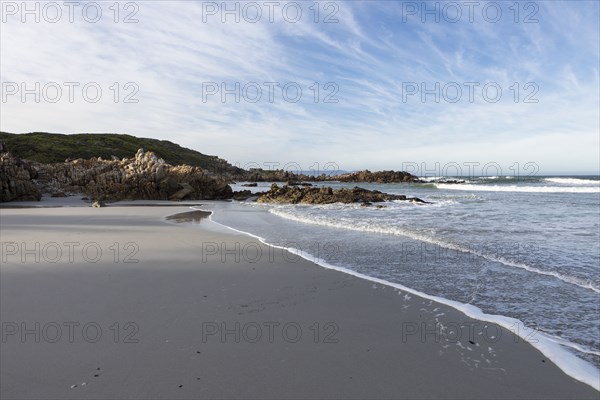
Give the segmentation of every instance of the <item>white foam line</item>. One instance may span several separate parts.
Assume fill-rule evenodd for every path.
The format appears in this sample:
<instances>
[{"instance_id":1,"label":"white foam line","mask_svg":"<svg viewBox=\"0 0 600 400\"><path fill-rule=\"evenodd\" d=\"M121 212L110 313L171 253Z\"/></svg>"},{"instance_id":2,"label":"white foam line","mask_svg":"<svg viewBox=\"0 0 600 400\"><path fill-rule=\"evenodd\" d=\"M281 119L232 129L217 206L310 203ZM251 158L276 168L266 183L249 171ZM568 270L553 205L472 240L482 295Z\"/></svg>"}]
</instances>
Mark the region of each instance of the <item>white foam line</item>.
<instances>
[{"instance_id":1,"label":"white foam line","mask_svg":"<svg viewBox=\"0 0 600 400\"><path fill-rule=\"evenodd\" d=\"M451 190L470 191L504 192L515 192L538 193L600 193L600 187L590 187L546 186L518 186L512 185L508 186L488 185L456 184L433 183L439 189Z\"/></svg>"},{"instance_id":2,"label":"white foam line","mask_svg":"<svg viewBox=\"0 0 600 400\"><path fill-rule=\"evenodd\" d=\"M543 333L548 337L548 339L553 341L561 345L567 346L572 348L580 352L597 356L600 356L600 352L599 351L591 350L580 345L576 343L571 342L562 338L551 335L547 333Z\"/></svg>"},{"instance_id":3,"label":"white foam line","mask_svg":"<svg viewBox=\"0 0 600 400\"><path fill-rule=\"evenodd\" d=\"M546 271L533 267L524 264L516 263L510 261L505 259L497 259L497 260L492 257L488 257L482 254L473 253L475 254L492 261L497 261L510 266L527 270L527 271L543 275L556 277L558 279L566 283L572 284L586 289L589 289L597 293L600 293L600 288L596 287L590 279L590 281L586 281L580 278L564 275L554 271Z\"/></svg>"},{"instance_id":4,"label":"white foam line","mask_svg":"<svg viewBox=\"0 0 600 400\"><path fill-rule=\"evenodd\" d=\"M217 222L212 219L214 211L191 207L190 208L196 210L210 212L209 220L213 223L239 233L245 234L258 240L265 245L286 250L320 266L327 269L331 269L369 281L401 290L431 301L447 305L461 312L471 318L482 321L496 324L514 333L529 343L557 365L563 372L577 380L589 385L596 390L600 392L600 382L598 378L600 371L590 363L576 356L565 349L557 342L541 332L525 326L523 322L517 319L500 315L485 314L480 308L475 306L424 293L402 285L362 274L352 270L330 264L319 258L297 249L270 244L262 237Z\"/></svg>"},{"instance_id":5,"label":"white foam line","mask_svg":"<svg viewBox=\"0 0 600 400\"><path fill-rule=\"evenodd\" d=\"M272 209L268 211L280 217L299 222L322 226L332 227L351 230L401 235L413 239L437 245L441 247L462 252L476 255L493 262L498 262L507 266L524 269L530 272L542 275L554 277L566 283L574 285L600 293L600 288L594 286L593 281L586 281L580 278L569 276L553 271L546 271L520 263L516 263L508 260L502 257L494 257L475 250L471 250L455 244L432 239L425 236L413 233L396 230L369 228L365 229L365 227L350 226L338 223L333 223L326 221L314 220L306 219L292 215L276 209Z\"/></svg>"},{"instance_id":6,"label":"white foam line","mask_svg":"<svg viewBox=\"0 0 600 400\"><path fill-rule=\"evenodd\" d=\"M596 186L600 185L600 180L585 179L575 178L567 178L551 177L549 178L545 178L544 181L555 183L563 184L578 185L592 185Z\"/></svg>"}]
</instances>

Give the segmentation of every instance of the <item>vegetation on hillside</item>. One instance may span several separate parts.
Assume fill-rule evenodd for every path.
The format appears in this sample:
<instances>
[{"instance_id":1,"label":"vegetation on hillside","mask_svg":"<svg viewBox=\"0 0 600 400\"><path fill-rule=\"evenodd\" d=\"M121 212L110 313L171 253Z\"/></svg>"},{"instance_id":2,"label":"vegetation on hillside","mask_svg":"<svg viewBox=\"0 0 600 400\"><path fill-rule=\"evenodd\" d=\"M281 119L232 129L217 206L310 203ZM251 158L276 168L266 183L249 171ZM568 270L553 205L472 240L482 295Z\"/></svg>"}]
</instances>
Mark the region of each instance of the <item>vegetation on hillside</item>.
<instances>
[{"instance_id":1,"label":"vegetation on hillside","mask_svg":"<svg viewBox=\"0 0 600 400\"><path fill-rule=\"evenodd\" d=\"M139 148L153 152L168 163L174 165L180 165L185 164L199 167L217 174L226 173L233 174L242 172L242 170L231 165L226 161L215 156L210 156L178 145L169 141L146 138L140 138L124 134L58 134L38 132L23 134L13 134L5 132L0 132L0 143L4 143L10 152L21 158L42 163L63 162L67 159L101 157L105 159L110 159L112 155L121 158L131 158Z\"/></svg>"}]
</instances>

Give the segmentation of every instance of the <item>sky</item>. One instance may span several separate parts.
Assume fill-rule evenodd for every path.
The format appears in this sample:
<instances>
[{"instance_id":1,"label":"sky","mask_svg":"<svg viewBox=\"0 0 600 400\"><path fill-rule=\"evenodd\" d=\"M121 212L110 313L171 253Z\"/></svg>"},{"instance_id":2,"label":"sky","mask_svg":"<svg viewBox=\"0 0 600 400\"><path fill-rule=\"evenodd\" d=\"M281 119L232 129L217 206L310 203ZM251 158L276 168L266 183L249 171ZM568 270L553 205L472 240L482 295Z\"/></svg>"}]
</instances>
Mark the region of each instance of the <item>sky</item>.
<instances>
[{"instance_id":1,"label":"sky","mask_svg":"<svg viewBox=\"0 0 600 400\"><path fill-rule=\"evenodd\" d=\"M206 154L217 155L238 166L311 170L400 169L422 175L452 171L479 175L598 174L600 167L600 18L598 1L396 2L391 1L303 2L264 1L250 2L133 1L128 2L3 2L0 29L1 130L14 133L38 131L61 133L122 133L171 141Z\"/></svg>"}]
</instances>

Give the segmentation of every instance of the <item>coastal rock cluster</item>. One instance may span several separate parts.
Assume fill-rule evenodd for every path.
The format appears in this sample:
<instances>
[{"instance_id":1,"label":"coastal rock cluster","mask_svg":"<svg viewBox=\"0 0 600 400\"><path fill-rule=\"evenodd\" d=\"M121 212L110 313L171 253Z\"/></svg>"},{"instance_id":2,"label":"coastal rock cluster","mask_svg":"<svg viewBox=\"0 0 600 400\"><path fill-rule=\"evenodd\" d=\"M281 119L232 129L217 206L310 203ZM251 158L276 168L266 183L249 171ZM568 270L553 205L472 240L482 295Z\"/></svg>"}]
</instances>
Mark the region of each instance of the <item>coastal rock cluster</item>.
<instances>
[{"instance_id":1,"label":"coastal rock cluster","mask_svg":"<svg viewBox=\"0 0 600 400\"><path fill-rule=\"evenodd\" d=\"M329 175L323 174L316 176L295 173L283 170L274 170L252 169L243 174L231 177L236 180L243 180L251 182L288 182L288 185L293 182L297 184L302 184L302 182L329 181L352 182L387 183L418 182L418 177L403 171L382 171L372 172L367 170L337 175Z\"/></svg>"},{"instance_id":2,"label":"coastal rock cluster","mask_svg":"<svg viewBox=\"0 0 600 400\"><path fill-rule=\"evenodd\" d=\"M415 181L410 173L390 171L372 172L367 170L348 174L333 176L322 175L318 177L297 174L281 170L256 170L246 171L254 181L282 181L288 183L282 187L273 184L268 192L255 193L245 190L234 193L229 185L231 177L212 174L202 168L186 165L172 166L152 152L145 152L140 148L133 158L120 158L113 156L110 160L98 158L68 160L58 163L42 163L23 160L11 154L2 146L0 150L0 185L2 189L0 201L22 200L27 201L41 200L42 193L49 193L53 197L63 197L80 193L100 208L108 200L174 200L227 199L298 204L361 203L368 206L375 202L398 200L425 202L417 198L408 198L403 195L395 195L359 188L334 190L328 187L320 188L304 181L378 182L385 183ZM255 182L243 186L257 187Z\"/></svg>"},{"instance_id":3,"label":"coastal rock cluster","mask_svg":"<svg viewBox=\"0 0 600 400\"><path fill-rule=\"evenodd\" d=\"M328 175L323 174L316 176L295 173L293 172L281 169L268 170L260 169L251 169L240 174L234 175L231 177L235 180L242 180L252 182L289 182L312 181L323 181L330 180Z\"/></svg>"},{"instance_id":4,"label":"coastal rock cluster","mask_svg":"<svg viewBox=\"0 0 600 400\"><path fill-rule=\"evenodd\" d=\"M0 201L4 202L9 201L39 201L42 195L40 191L37 187L34 180L37 176L37 172L30 163L14 156L9 152L2 152L0 155Z\"/></svg>"},{"instance_id":5,"label":"coastal rock cluster","mask_svg":"<svg viewBox=\"0 0 600 400\"><path fill-rule=\"evenodd\" d=\"M256 201L262 203L314 204L349 203L362 203L366 205L375 202L380 202L396 200L410 201L420 203L427 203L419 198L409 198L403 195L397 195L389 194L378 191L372 191L357 187L350 189L340 189L334 190L329 187L318 188L312 187L285 186L281 187L274 183L268 192L260 193Z\"/></svg>"},{"instance_id":6,"label":"coastal rock cluster","mask_svg":"<svg viewBox=\"0 0 600 400\"><path fill-rule=\"evenodd\" d=\"M166 163L151 152L144 152L141 148L133 158L104 160L101 158L81 159L49 164L35 164L38 174L38 184L44 192L61 192L82 193L94 199L117 200L131 199L154 200L211 199L222 199L231 198L232 191L226 179L209 175L202 168L185 165L175 166Z\"/></svg>"},{"instance_id":7,"label":"coastal rock cluster","mask_svg":"<svg viewBox=\"0 0 600 400\"><path fill-rule=\"evenodd\" d=\"M381 183L391 183L414 182L417 177L407 172L401 171L382 171L372 172L368 170L364 170L356 172L334 176L335 180L342 182L358 182Z\"/></svg>"}]
</instances>

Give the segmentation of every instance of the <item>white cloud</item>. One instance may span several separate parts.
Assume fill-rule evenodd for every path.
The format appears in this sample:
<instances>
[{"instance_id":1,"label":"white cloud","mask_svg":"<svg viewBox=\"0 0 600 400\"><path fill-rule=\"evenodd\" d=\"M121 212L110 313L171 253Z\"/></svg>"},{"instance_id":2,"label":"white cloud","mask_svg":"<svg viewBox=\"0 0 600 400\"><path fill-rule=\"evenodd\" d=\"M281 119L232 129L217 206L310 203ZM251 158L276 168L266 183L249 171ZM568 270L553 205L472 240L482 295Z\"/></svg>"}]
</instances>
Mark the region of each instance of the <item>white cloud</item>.
<instances>
[{"instance_id":1,"label":"white cloud","mask_svg":"<svg viewBox=\"0 0 600 400\"><path fill-rule=\"evenodd\" d=\"M315 162L335 161L342 168L399 169L398 160L416 161L494 159L537 162L547 171L597 171L599 156L598 3L543 3L537 16L539 24L515 24L510 18L494 25L481 20L451 24L422 23L417 19L403 24L399 6L385 2L340 2L336 17L340 23L314 23L307 7L299 23L288 23L276 13L276 23L268 23L265 12L260 23L222 23L218 14L203 21L201 2L140 2L135 24L114 23L105 2L105 18L93 25L77 18L75 23L21 23L13 18L1 24L1 82L26 82L29 88L36 82L98 82L104 93L99 103L85 102L77 90L75 102L35 103L30 95L23 104L16 95L1 104L1 130L12 132L44 131L59 132L117 132L168 140L239 163L276 161L301 163L306 169ZM418 94L403 102L403 82L456 83L497 81L503 89L503 100L495 104L483 101L479 93L474 103L463 100L458 103L420 101ZM243 100L236 104L231 94L223 104L218 94L202 101L202 82L225 83L231 89L235 82L255 82L263 87L263 99L255 104ZM268 102L265 82L298 82L304 91L299 103L285 102L277 88L273 104ZM339 87L338 104L314 103L310 86L318 81L320 101L327 92L322 85L334 81ZM523 104L526 82L537 82L539 104ZM126 82L134 82L139 88L136 105L123 103ZM512 83L519 82L521 102L513 103ZM119 102L113 102L113 82L119 82Z\"/></svg>"}]
</instances>

